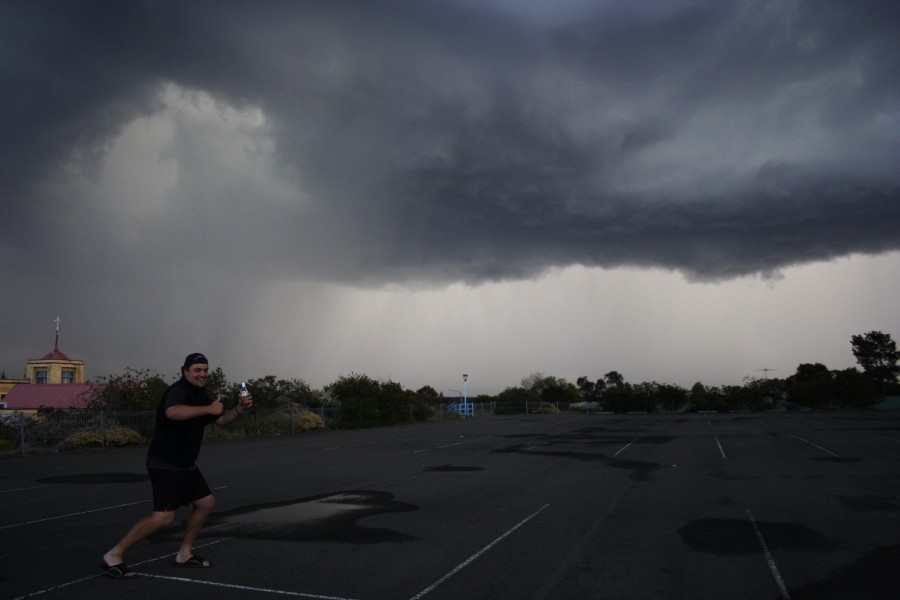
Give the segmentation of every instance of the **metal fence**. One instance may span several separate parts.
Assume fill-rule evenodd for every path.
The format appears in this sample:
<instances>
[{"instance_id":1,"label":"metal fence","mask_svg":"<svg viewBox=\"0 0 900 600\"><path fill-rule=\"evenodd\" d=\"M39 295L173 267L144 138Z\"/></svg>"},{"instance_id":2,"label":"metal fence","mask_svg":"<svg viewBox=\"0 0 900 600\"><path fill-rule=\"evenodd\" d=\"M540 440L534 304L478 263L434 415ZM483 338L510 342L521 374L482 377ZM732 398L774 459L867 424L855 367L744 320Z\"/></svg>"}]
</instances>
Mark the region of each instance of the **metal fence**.
<instances>
[{"instance_id":1,"label":"metal fence","mask_svg":"<svg viewBox=\"0 0 900 600\"><path fill-rule=\"evenodd\" d=\"M70 412L7 413L0 415L0 455L39 453L52 453L82 449L139 445L148 443L153 434L156 416L155 411L137 412ZM227 427L208 426L205 436L210 439L229 439L253 436L294 434L323 429L336 420L337 408L323 408L308 410L253 410Z\"/></svg>"},{"instance_id":2,"label":"metal fence","mask_svg":"<svg viewBox=\"0 0 900 600\"><path fill-rule=\"evenodd\" d=\"M0 414L0 456L35 453L53 453L82 449L129 446L149 443L154 429L155 411L137 412L48 412L28 413L12 411ZM300 408L272 409L254 408L227 427L208 426L205 436L209 439L233 439L257 436L293 435L340 426L340 407ZM469 416L483 416L513 414L544 414L569 410L581 411L579 406L542 403L471 402L468 408ZM452 404L435 402L431 407L432 419L462 418ZM410 405L409 422L415 421L414 408Z\"/></svg>"}]
</instances>

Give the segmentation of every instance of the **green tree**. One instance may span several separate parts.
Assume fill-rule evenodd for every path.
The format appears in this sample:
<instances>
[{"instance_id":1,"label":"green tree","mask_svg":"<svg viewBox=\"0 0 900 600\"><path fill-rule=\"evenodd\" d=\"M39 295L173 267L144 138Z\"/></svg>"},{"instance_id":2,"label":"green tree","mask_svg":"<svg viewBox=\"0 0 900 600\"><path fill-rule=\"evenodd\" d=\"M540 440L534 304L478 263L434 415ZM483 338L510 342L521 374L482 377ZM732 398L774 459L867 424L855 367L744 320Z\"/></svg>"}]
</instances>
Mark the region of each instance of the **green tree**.
<instances>
[{"instance_id":1,"label":"green tree","mask_svg":"<svg viewBox=\"0 0 900 600\"><path fill-rule=\"evenodd\" d=\"M863 335L854 335L851 339L852 351L858 363L863 369L865 375L881 386L882 390L887 394L887 389L897 383L900 368L897 364L900 357L896 344L889 334L878 331L871 331Z\"/></svg>"},{"instance_id":2,"label":"green tree","mask_svg":"<svg viewBox=\"0 0 900 600\"><path fill-rule=\"evenodd\" d=\"M99 378L99 382L90 384L86 397L85 407L91 410L128 411L151 411L156 409L163 394L169 385L160 375L151 370L138 370L127 366L123 374L117 375L112 375Z\"/></svg>"},{"instance_id":3,"label":"green tree","mask_svg":"<svg viewBox=\"0 0 900 600\"><path fill-rule=\"evenodd\" d=\"M576 383L577 388L582 400L589 402L598 402L601 400L606 384L605 380L603 378L593 381L583 375L582 377L577 378Z\"/></svg>"},{"instance_id":4,"label":"green tree","mask_svg":"<svg viewBox=\"0 0 900 600\"><path fill-rule=\"evenodd\" d=\"M783 389L785 384L783 380L774 378L757 378L745 377L743 386L737 390L733 390L733 395L729 396L729 401L735 405L748 410L761 410L774 408L782 403L784 394Z\"/></svg>"},{"instance_id":5,"label":"green tree","mask_svg":"<svg viewBox=\"0 0 900 600\"><path fill-rule=\"evenodd\" d=\"M722 389L712 386L705 386L700 382L696 382L692 387L689 395L690 401L690 410L695 411L712 411L721 412L729 410L732 408L725 393Z\"/></svg>"},{"instance_id":6,"label":"green tree","mask_svg":"<svg viewBox=\"0 0 900 600\"><path fill-rule=\"evenodd\" d=\"M609 371L604 377L606 384L607 388L611 387L620 388L624 387L625 381L623 375L616 371Z\"/></svg>"},{"instance_id":7,"label":"green tree","mask_svg":"<svg viewBox=\"0 0 900 600\"><path fill-rule=\"evenodd\" d=\"M337 400L341 409L339 423L341 427L348 428L370 427L377 425L381 421L376 400L380 391L379 383L366 375L352 373L347 376L341 376L334 382L326 386L327 391Z\"/></svg>"},{"instance_id":8,"label":"green tree","mask_svg":"<svg viewBox=\"0 0 900 600\"><path fill-rule=\"evenodd\" d=\"M792 403L808 408L826 408L834 405L834 388L833 373L822 363L803 363L798 366L795 374L788 378L787 393Z\"/></svg>"},{"instance_id":9,"label":"green tree","mask_svg":"<svg viewBox=\"0 0 900 600\"><path fill-rule=\"evenodd\" d=\"M603 398L606 409L616 413L626 413L632 411L644 410L641 404L641 398L634 393L631 384L623 383L621 386L617 385L608 385L604 393Z\"/></svg>"},{"instance_id":10,"label":"green tree","mask_svg":"<svg viewBox=\"0 0 900 600\"><path fill-rule=\"evenodd\" d=\"M855 368L851 368L833 372L833 395L837 408L854 408L859 409L868 408L876 404L881 398L880 388L877 383Z\"/></svg>"},{"instance_id":11,"label":"green tree","mask_svg":"<svg viewBox=\"0 0 900 600\"><path fill-rule=\"evenodd\" d=\"M224 372L221 367L217 367L209 373L206 389L213 398L220 394L224 400L225 399L236 394L236 390L232 389L225 376Z\"/></svg>"},{"instance_id":12,"label":"green tree","mask_svg":"<svg viewBox=\"0 0 900 600\"><path fill-rule=\"evenodd\" d=\"M431 386L426 385L422 387L415 392L417 397L427 402L435 402L439 401L440 397L439 393Z\"/></svg>"},{"instance_id":13,"label":"green tree","mask_svg":"<svg viewBox=\"0 0 900 600\"><path fill-rule=\"evenodd\" d=\"M654 391L653 389L655 403L659 409L666 411L676 411L685 406L688 400L688 391L680 386L669 384L662 384L654 383Z\"/></svg>"},{"instance_id":14,"label":"green tree","mask_svg":"<svg viewBox=\"0 0 900 600\"><path fill-rule=\"evenodd\" d=\"M380 382L361 374L352 374L348 376L342 376L336 381L326 387L327 394L337 400L341 409L340 414L339 426L346 428L354 428L380 426L409 422L415 420L426 420L432 413L427 403L413 392L405 389L398 383L392 381Z\"/></svg>"},{"instance_id":15,"label":"green tree","mask_svg":"<svg viewBox=\"0 0 900 600\"><path fill-rule=\"evenodd\" d=\"M496 414L504 414L521 413L526 411L529 404L537 404L541 399L532 391L523 387L519 386L517 387L507 387L497 395L497 401Z\"/></svg>"},{"instance_id":16,"label":"green tree","mask_svg":"<svg viewBox=\"0 0 900 600\"><path fill-rule=\"evenodd\" d=\"M251 395L255 406L263 408L285 408L297 406L316 406L319 399L306 382L301 379L279 379L274 375L268 375L262 378L247 380L246 385ZM239 383L231 384L231 397L236 397L239 390Z\"/></svg>"},{"instance_id":17,"label":"green tree","mask_svg":"<svg viewBox=\"0 0 900 600\"><path fill-rule=\"evenodd\" d=\"M540 373L535 373L523 379L521 387L529 391L542 401L550 403L554 405L561 402L568 403L572 403L580 401L580 396L577 388L565 379L552 376L546 376Z\"/></svg>"}]
</instances>

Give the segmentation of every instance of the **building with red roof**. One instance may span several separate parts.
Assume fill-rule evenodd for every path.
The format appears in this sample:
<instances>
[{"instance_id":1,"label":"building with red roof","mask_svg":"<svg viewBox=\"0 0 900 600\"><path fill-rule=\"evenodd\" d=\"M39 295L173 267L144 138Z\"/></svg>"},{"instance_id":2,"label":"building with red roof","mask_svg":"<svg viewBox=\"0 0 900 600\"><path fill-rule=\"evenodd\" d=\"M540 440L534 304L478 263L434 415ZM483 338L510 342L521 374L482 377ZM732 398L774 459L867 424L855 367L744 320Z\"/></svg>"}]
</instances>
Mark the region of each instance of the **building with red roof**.
<instances>
[{"instance_id":1,"label":"building with red roof","mask_svg":"<svg viewBox=\"0 0 900 600\"><path fill-rule=\"evenodd\" d=\"M11 411L35 411L40 408L64 409L73 408L84 408L85 397L91 386L84 382L84 361L71 359L59 349L59 318L56 322L57 326L54 349L39 359L28 360L26 364L26 377L22 380L2 380L0 388L0 409Z\"/></svg>"},{"instance_id":2,"label":"building with red roof","mask_svg":"<svg viewBox=\"0 0 900 600\"><path fill-rule=\"evenodd\" d=\"M80 409L85 407L85 403L89 396L92 384L86 383L64 384L48 384L44 385L27 383L17 385L5 395L0 405L5 405L6 410L15 411L33 412L43 408L58 409Z\"/></svg>"}]
</instances>

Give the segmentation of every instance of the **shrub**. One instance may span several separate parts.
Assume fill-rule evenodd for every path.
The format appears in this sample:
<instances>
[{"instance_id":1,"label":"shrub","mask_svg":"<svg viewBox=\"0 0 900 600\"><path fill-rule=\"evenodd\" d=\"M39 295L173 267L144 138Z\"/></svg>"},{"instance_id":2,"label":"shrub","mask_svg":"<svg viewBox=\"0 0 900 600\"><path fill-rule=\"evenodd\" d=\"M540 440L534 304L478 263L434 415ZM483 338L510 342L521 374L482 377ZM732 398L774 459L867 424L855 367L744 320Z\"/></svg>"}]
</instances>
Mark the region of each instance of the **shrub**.
<instances>
[{"instance_id":1,"label":"shrub","mask_svg":"<svg viewBox=\"0 0 900 600\"><path fill-rule=\"evenodd\" d=\"M553 404L549 402L540 402L536 403L529 403L528 409L531 414L559 414L558 408Z\"/></svg>"},{"instance_id":2,"label":"shrub","mask_svg":"<svg viewBox=\"0 0 900 600\"><path fill-rule=\"evenodd\" d=\"M145 443L145 439L135 430L119 426L113 426L106 429L106 445L119 446L140 445Z\"/></svg>"},{"instance_id":3,"label":"shrub","mask_svg":"<svg viewBox=\"0 0 900 600\"><path fill-rule=\"evenodd\" d=\"M144 438L137 432L131 429L118 426L112 426L106 429L105 438L98 432L93 430L81 430L74 432L66 437L63 444L65 446L72 446L82 448L88 447L119 446L139 445L145 443Z\"/></svg>"},{"instance_id":4,"label":"shrub","mask_svg":"<svg viewBox=\"0 0 900 600\"><path fill-rule=\"evenodd\" d=\"M324 430L325 426L324 419L319 415L315 413L307 411L303 411L297 415L295 423L298 428L302 431Z\"/></svg>"},{"instance_id":5,"label":"shrub","mask_svg":"<svg viewBox=\"0 0 900 600\"><path fill-rule=\"evenodd\" d=\"M0 454L9 453L18 450L18 445L4 438L0 438Z\"/></svg>"}]
</instances>

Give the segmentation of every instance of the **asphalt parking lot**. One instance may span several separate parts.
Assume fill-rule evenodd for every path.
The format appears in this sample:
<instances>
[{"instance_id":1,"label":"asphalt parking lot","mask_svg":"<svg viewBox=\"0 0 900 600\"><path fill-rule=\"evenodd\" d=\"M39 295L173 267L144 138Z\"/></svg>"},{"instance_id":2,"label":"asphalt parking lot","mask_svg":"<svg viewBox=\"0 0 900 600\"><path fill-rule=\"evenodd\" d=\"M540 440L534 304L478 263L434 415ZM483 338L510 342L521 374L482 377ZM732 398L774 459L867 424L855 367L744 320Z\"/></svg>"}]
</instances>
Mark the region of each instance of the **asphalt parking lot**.
<instances>
[{"instance_id":1,"label":"asphalt parking lot","mask_svg":"<svg viewBox=\"0 0 900 600\"><path fill-rule=\"evenodd\" d=\"M418 425L205 443L199 462L217 499L216 510L194 550L212 562L211 569L177 569L171 565L186 508L172 528L135 547L126 560L141 576L129 581L113 580L99 573L100 556L139 518L150 511L150 489L143 467L145 447L0 458L0 598L119 598L214 597L220 600L288 597L375 600L487 598L580 599L718 598L777 599L899 598L900 587L900 413L772 413L688 415L523 415L484 417Z\"/></svg>"}]
</instances>

